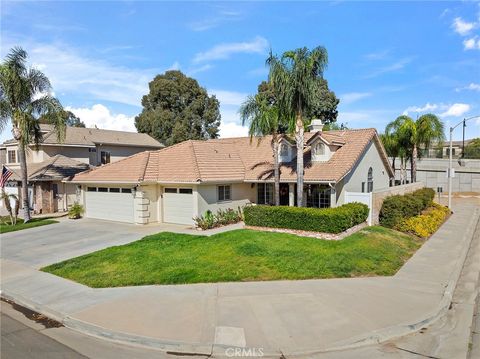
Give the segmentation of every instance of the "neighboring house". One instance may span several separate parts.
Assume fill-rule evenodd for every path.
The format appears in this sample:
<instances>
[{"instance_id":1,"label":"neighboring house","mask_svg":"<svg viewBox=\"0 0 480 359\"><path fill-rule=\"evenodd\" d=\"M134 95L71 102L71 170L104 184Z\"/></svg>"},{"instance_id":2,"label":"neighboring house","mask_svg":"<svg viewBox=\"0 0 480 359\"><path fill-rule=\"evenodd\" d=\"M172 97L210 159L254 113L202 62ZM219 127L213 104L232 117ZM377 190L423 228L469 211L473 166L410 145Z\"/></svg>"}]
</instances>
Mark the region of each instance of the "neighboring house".
<instances>
[{"instance_id":1,"label":"neighboring house","mask_svg":"<svg viewBox=\"0 0 480 359\"><path fill-rule=\"evenodd\" d=\"M250 203L273 204L273 175L271 137L267 136L259 141L255 138L234 138L203 141L187 141L156 151L147 151L108 165L77 174L70 182L81 185L79 200L85 204L86 217L143 224L154 222L178 223L191 225L195 216L203 215L207 210L215 211L230 208L236 209ZM346 191L365 192L388 189L393 172L383 147L375 129L331 131L323 132L320 125L314 124L310 132L305 134L306 146L304 153L305 168L304 172L306 205L310 207L334 207L345 203ZM296 202L296 148L294 143L286 137L281 137L279 151L281 166L280 201L282 205L294 206Z\"/></svg>"},{"instance_id":2,"label":"neighboring house","mask_svg":"<svg viewBox=\"0 0 480 359\"><path fill-rule=\"evenodd\" d=\"M41 125L43 140L36 151L32 145L27 154L27 165L30 196L30 205L36 213L50 213L58 211L65 211L77 199L77 189L75 185L62 181L90 168L109 164L143 151L159 149L165 147L147 134L120 131L104 130L92 128L67 127L64 141L60 143L57 139L56 133L51 125ZM6 191L10 193L21 193L17 188L21 186L20 179L20 166L18 160L18 143L14 140L9 140L0 145L0 158L14 173L7 184Z\"/></svg>"},{"instance_id":3,"label":"neighboring house","mask_svg":"<svg viewBox=\"0 0 480 359\"><path fill-rule=\"evenodd\" d=\"M431 148L427 150L423 150L424 157L431 158L449 158L450 150L450 142L446 141L448 142L443 142L439 144L435 144L431 146ZM452 158L458 158L462 156L463 150L463 146L467 147L466 146L473 140L469 139L464 141L452 141Z\"/></svg>"}]
</instances>

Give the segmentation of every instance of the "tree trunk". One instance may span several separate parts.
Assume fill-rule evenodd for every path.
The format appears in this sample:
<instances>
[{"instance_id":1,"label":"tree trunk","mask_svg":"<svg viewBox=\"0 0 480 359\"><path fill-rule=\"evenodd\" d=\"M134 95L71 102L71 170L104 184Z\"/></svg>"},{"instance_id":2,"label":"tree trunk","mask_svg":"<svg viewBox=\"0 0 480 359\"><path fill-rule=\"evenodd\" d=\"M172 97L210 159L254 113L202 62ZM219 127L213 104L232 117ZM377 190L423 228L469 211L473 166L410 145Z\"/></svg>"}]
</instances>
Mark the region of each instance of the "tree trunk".
<instances>
[{"instance_id":1,"label":"tree trunk","mask_svg":"<svg viewBox=\"0 0 480 359\"><path fill-rule=\"evenodd\" d=\"M303 202L304 164L303 152L304 144L304 129L301 112L298 112L296 116L296 124L295 133L297 153L297 207L303 207L304 203Z\"/></svg>"},{"instance_id":2,"label":"tree trunk","mask_svg":"<svg viewBox=\"0 0 480 359\"><path fill-rule=\"evenodd\" d=\"M21 188L21 199L23 204L24 218L25 223L31 219L30 214L29 204L28 191L28 180L27 173L26 154L24 146L21 145L19 140L18 147L18 153L20 164L20 171L22 187Z\"/></svg>"},{"instance_id":3,"label":"tree trunk","mask_svg":"<svg viewBox=\"0 0 480 359\"><path fill-rule=\"evenodd\" d=\"M279 146L276 132L272 137L272 144L274 163L274 182L275 180L274 189L274 200L275 206L279 206L280 204L280 178L279 163L278 152Z\"/></svg>"},{"instance_id":4,"label":"tree trunk","mask_svg":"<svg viewBox=\"0 0 480 359\"><path fill-rule=\"evenodd\" d=\"M404 158L401 158L400 171L400 184L403 185L404 183Z\"/></svg>"},{"instance_id":5,"label":"tree trunk","mask_svg":"<svg viewBox=\"0 0 480 359\"><path fill-rule=\"evenodd\" d=\"M396 176L396 168L395 164L396 160L396 157L393 157L392 162L392 167L394 175L393 178L393 183L391 183L391 186L395 186Z\"/></svg>"},{"instance_id":6,"label":"tree trunk","mask_svg":"<svg viewBox=\"0 0 480 359\"><path fill-rule=\"evenodd\" d=\"M417 151L417 147L418 146L414 145L411 158L411 181L412 183L416 182L416 169Z\"/></svg>"}]
</instances>

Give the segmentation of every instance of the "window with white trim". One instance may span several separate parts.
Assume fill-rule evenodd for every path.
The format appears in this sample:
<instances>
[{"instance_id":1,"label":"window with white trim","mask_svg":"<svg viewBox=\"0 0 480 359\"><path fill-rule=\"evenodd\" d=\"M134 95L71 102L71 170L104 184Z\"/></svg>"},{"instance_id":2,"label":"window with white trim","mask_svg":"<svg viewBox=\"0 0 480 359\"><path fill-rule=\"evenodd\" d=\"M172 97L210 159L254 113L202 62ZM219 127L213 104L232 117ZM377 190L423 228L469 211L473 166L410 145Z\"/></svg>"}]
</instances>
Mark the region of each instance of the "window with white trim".
<instances>
[{"instance_id":1,"label":"window with white trim","mask_svg":"<svg viewBox=\"0 0 480 359\"><path fill-rule=\"evenodd\" d=\"M221 185L217 187L218 197L218 201L226 201L231 200L231 186L229 185Z\"/></svg>"},{"instance_id":2,"label":"window with white trim","mask_svg":"<svg viewBox=\"0 0 480 359\"><path fill-rule=\"evenodd\" d=\"M258 204L269 205L273 205L274 203L274 184L270 183L258 183L257 186L257 202Z\"/></svg>"},{"instance_id":3,"label":"window with white trim","mask_svg":"<svg viewBox=\"0 0 480 359\"><path fill-rule=\"evenodd\" d=\"M17 163L17 151L15 150L8 150L8 163Z\"/></svg>"},{"instance_id":4,"label":"window with white trim","mask_svg":"<svg viewBox=\"0 0 480 359\"><path fill-rule=\"evenodd\" d=\"M110 152L108 151L101 151L101 163L102 165L110 163Z\"/></svg>"},{"instance_id":5,"label":"window with white trim","mask_svg":"<svg viewBox=\"0 0 480 359\"><path fill-rule=\"evenodd\" d=\"M369 193L373 191L373 170L371 166L368 171L367 180L367 192Z\"/></svg>"}]
</instances>

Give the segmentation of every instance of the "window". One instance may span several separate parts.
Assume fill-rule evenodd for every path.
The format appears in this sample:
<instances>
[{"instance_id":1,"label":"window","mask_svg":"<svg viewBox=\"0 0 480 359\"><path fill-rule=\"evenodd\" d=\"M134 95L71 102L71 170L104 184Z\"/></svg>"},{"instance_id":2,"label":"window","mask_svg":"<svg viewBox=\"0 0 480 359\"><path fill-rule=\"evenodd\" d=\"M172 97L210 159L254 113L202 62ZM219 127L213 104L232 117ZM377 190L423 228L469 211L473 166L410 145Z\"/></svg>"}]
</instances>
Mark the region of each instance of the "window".
<instances>
[{"instance_id":1,"label":"window","mask_svg":"<svg viewBox=\"0 0 480 359\"><path fill-rule=\"evenodd\" d=\"M113 193L118 193L120 192L120 188L110 188L109 191Z\"/></svg>"},{"instance_id":2,"label":"window","mask_svg":"<svg viewBox=\"0 0 480 359\"><path fill-rule=\"evenodd\" d=\"M106 151L101 151L101 163L102 165L110 163L110 152Z\"/></svg>"},{"instance_id":3,"label":"window","mask_svg":"<svg viewBox=\"0 0 480 359\"><path fill-rule=\"evenodd\" d=\"M89 152L96 153L96 148L89 148Z\"/></svg>"},{"instance_id":4,"label":"window","mask_svg":"<svg viewBox=\"0 0 480 359\"><path fill-rule=\"evenodd\" d=\"M450 156L450 148L447 148L446 151L446 156ZM455 148L452 148L452 156L455 156Z\"/></svg>"},{"instance_id":5,"label":"window","mask_svg":"<svg viewBox=\"0 0 480 359\"><path fill-rule=\"evenodd\" d=\"M16 154L17 154L15 150L9 150L8 153L8 163L16 163L17 161L16 156L17 158Z\"/></svg>"},{"instance_id":6,"label":"window","mask_svg":"<svg viewBox=\"0 0 480 359\"><path fill-rule=\"evenodd\" d=\"M58 184L54 183L53 185L52 183L52 188L53 196L54 198L58 198Z\"/></svg>"},{"instance_id":7,"label":"window","mask_svg":"<svg viewBox=\"0 0 480 359\"><path fill-rule=\"evenodd\" d=\"M231 186L229 185L220 185L222 186L218 186L218 201L224 201L231 200Z\"/></svg>"},{"instance_id":8,"label":"window","mask_svg":"<svg viewBox=\"0 0 480 359\"><path fill-rule=\"evenodd\" d=\"M325 151L324 144L319 142L320 143L315 144L314 151L316 156L320 156L325 154Z\"/></svg>"},{"instance_id":9,"label":"window","mask_svg":"<svg viewBox=\"0 0 480 359\"><path fill-rule=\"evenodd\" d=\"M132 193L132 189L130 188L122 188L121 191L123 193Z\"/></svg>"},{"instance_id":10,"label":"window","mask_svg":"<svg viewBox=\"0 0 480 359\"><path fill-rule=\"evenodd\" d=\"M166 193L177 193L177 188L165 188L164 191Z\"/></svg>"},{"instance_id":11,"label":"window","mask_svg":"<svg viewBox=\"0 0 480 359\"><path fill-rule=\"evenodd\" d=\"M108 192L108 188L103 187L99 187L98 190L98 192Z\"/></svg>"},{"instance_id":12,"label":"window","mask_svg":"<svg viewBox=\"0 0 480 359\"><path fill-rule=\"evenodd\" d=\"M97 188L95 187L87 187L87 191L90 192L96 192L97 190Z\"/></svg>"},{"instance_id":13,"label":"window","mask_svg":"<svg viewBox=\"0 0 480 359\"><path fill-rule=\"evenodd\" d=\"M194 191L190 188L180 188L179 191L179 193L184 194L192 194L193 192Z\"/></svg>"},{"instance_id":14,"label":"window","mask_svg":"<svg viewBox=\"0 0 480 359\"><path fill-rule=\"evenodd\" d=\"M331 188L326 185L313 184L309 184L304 186L305 190L306 204L307 207L324 208L329 208L331 205Z\"/></svg>"},{"instance_id":15,"label":"window","mask_svg":"<svg viewBox=\"0 0 480 359\"><path fill-rule=\"evenodd\" d=\"M280 146L280 156L285 157L289 156L288 155L288 145L284 143L283 142Z\"/></svg>"},{"instance_id":16,"label":"window","mask_svg":"<svg viewBox=\"0 0 480 359\"><path fill-rule=\"evenodd\" d=\"M371 166L368 171L367 182L367 192L369 192L369 193L373 191L373 170Z\"/></svg>"},{"instance_id":17,"label":"window","mask_svg":"<svg viewBox=\"0 0 480 359\"><path fill-rule=\"evenodd\" d=\"M365 191L365 182L362 182L361 187L361 192L364 193Z\"/></svg>"},{"instance_id":18,"label":"window","mask_svg":"<svg viewBox=\"0 0 480 359\"><path fill-rule=\"evenodd\" d=\"M257 186L257 204L273 205L274 203L274 184L270 183L258 183Z\"/></svg>"}]
</instances>

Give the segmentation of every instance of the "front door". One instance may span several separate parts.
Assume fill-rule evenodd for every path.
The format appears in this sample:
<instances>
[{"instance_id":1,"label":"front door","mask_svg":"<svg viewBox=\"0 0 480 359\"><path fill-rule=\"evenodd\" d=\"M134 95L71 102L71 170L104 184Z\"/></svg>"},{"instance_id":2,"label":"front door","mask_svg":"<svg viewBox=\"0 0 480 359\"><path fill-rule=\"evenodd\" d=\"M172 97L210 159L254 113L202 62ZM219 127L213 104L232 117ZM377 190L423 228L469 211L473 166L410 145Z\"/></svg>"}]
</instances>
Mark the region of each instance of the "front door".
<instances>
[{"instance_id":1,"label":"front door","mask_svg":"<svg viewBox=\"0 0 480 359\"><path fill-rule=\"evenodd\" d=\"M280 183L280 187L279 194L280 205L284 206L288 206L289 204L289 184L287 183Z\"/></svg>"}]
</instances>

